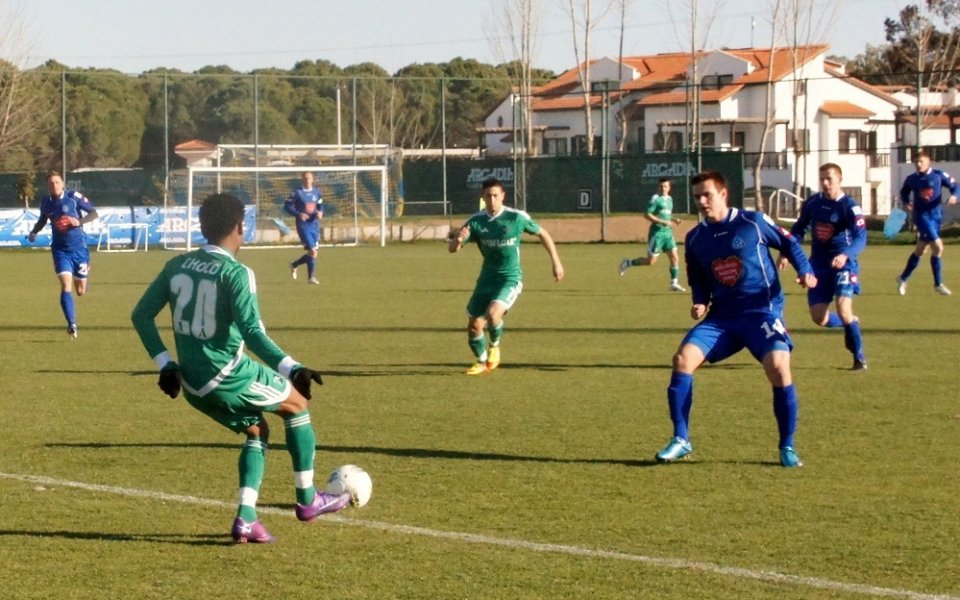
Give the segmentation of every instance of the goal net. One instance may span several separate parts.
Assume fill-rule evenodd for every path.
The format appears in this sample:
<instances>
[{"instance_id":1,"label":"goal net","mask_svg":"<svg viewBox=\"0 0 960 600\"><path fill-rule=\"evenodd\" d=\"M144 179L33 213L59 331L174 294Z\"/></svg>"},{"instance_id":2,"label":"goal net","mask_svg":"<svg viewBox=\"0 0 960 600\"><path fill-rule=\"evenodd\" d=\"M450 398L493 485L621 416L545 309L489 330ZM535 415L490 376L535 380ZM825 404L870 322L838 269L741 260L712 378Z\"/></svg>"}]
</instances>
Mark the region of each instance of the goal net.
<instances>
[{"instance_id":1,"label":"goal net","mask_svg":"<svg viewBox=\"0 0 960 600\"><path fill-rule=\"evenodd\" d=\"M300 244L295 229L295 219L283 210L284 202L301 184L300 177L305 170L314 173L314 184L322 193L324 211L320 245L355 245L368 240L377 240L385 246L389 191L387 166L378 165L345 165L341 166L222 167L192 167L187 170L186 192L184 202L169 202L166 207L168 225L163 237L165 248L186 249L206 243L200 233L197 209L205 197L217 193L229 193L241 199L247 207L246 243L279 246Z\"/></svg>"}]
</instances>

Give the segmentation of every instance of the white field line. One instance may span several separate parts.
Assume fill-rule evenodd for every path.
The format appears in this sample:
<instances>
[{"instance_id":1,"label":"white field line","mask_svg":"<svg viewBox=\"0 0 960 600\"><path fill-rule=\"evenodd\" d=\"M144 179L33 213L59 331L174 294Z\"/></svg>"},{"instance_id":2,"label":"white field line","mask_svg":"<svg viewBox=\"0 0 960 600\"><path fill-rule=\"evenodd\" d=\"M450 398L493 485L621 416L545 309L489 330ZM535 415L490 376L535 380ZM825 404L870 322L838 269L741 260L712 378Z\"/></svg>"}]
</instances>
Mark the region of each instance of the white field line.
<instances>
[{"instance_id":1,"label":"white field line","mask_svg":"<svg viewBox=\"0 0 960 600\"><path fill-rule=\"evenodd\" d=\"M345 517L340 515L325 515L321 520L390 532L538 552L633 562L666 569L697 571L736 578L836 591L875 597L900 598L911 600L960 600L960 596L923 593L909 590L835 581L823 578L793 575L774 571L756 570L677 558L666 558L595 549L575 545L550 544L460 532L445 531ZM68 487L89 491L187 504L234 509L235 503L184 495L58 479L42 476L6 473L0 472L0 478L48 486ZM292 517L293 511L270 507L258 507L257 512Z\"/></svg>"}]
</instances>

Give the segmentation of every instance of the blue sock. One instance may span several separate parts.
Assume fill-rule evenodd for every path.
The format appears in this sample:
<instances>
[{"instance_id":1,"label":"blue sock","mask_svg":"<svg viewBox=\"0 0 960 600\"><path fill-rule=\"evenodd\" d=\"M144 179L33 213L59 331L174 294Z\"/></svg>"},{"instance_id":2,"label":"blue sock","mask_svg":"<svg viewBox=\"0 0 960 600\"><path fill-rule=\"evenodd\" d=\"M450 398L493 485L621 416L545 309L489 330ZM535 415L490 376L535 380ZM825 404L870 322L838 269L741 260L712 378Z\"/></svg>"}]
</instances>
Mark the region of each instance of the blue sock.
<instances>
[{"instance_id":1,"label":"blue sock","mask_svg":"<svg viewBox=\"0 0 960 600\"><path fill-rule=\"evenodd\" d=\"M308 277L313 278L315 273L315 269L316 261L313 257L306 256L306 262L308 273Z\"/></svg>"},{"instance_id":2,"label":"blue sock","mask_svg":"<svg viewBox=\"0 0 960 600\"><path fill-rule=\"evenodd\" d=\"M60 297L60 302L62 310L67 322L68 326L76 324L75 307L72 293L68 291L62 291Z\"/></svg>"},{"instance_id":3,"label":"blue sock","mask_svg":"<svg viewBox=\"0 0 960 600\"><path fill-rule=\"evenodd\" d=\"M931 256L930 261L935 286L938 286L942 284L942 267L941 258L938 256Z\"/></svg>"},{"instance_id":4,"label":"blue sock","mask_svg":"<svg viewBox=\"0 0 960 600\"><path fill-rule=\"evenodd\" d=\"M795 388L792 384L785 387L773 387L773 406L778 426L779 436L779 447L794 446L793 437L797 426L798 406Z\"/></svg>"},{"instance_id":5,"label":"blue sock","mask_svg":"<svg viewBox=\"0 0 960 600\"><path fill-rule=\"evenodd\" d=\"M906 281L918 265L920 260L920 257L913 253L911 253L906 264L905 268L900 277L901 280Z\"/></svg>"},{"instance_id":6,"label":"blue sock","mask_svg":"<svg viewBox=\"0 0 960 600\"><path fill-rule=\"evenodd\" d=\"M685 440L689 439L688 427L693 398L693 375L673 371L668 389L668 402L671 419L674 425L674 436Z\"/></svg>"},{"instance_id":7,"label":"blue sock","mask_svg":"<svg viewBox=\"0 0 960 600\"><path fill-rule=\"evenodd\" d=\"M863 360L864 356L862 346L862 339L859 320L856 320L847 325L844 325L845 345L848 350L852 353L857 360Z\"/></svg>"},{"instance_id":8,"label":"blue sock","mask_svg":"<svg viewBox=\"0 0 960 600\"><path fill-rule=\"evenodd\" d=\"M824 326L828 328L838 328L844 326L842 321L837 313L830 312L832 313L828 313L828 317L827 322Z\"/></svg>"}]
</instances>

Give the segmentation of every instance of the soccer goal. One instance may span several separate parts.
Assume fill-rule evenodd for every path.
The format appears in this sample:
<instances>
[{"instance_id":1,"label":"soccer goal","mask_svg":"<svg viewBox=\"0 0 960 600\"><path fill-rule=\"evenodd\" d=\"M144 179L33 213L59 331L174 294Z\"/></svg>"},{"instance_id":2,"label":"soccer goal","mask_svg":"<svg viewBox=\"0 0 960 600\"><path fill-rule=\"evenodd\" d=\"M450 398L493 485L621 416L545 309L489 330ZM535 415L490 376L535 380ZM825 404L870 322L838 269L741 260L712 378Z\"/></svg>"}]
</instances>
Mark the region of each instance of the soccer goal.
<instances>
[{"instance_id":1,"label":"soccer goal","mask_svg":"<svg viewBox=\"0 0 960 600\"><path fill-rule=\"evenodd\" d=\"M339 166L215 167L192 167L188 169L185 203L167 206L168 217L163 238L165 248L188 249L205 242L199 232L198 208L204 198L213 193L230 193L241 199L248 207L248 223L254 224L253 231L246 231L247 242L270 246L299 245L294 229L294 218L283 211L284 202L300 184L300 175L306 171L314 172L314 185L321 190L324 209L321 245L339 245L354 246L366 241L379 239L380 246L386 245L389 184L387 167L382 165L345 165Z\"/></svg>"}]
</instances>

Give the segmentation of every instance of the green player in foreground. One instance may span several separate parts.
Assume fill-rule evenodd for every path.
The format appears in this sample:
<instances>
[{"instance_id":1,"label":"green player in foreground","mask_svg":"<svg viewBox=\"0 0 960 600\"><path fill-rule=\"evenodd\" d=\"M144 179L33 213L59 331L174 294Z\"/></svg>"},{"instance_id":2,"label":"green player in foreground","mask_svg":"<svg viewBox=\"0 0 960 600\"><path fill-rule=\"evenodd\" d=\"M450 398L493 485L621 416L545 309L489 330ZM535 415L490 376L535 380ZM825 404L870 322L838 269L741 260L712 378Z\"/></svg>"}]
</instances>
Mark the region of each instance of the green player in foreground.
<instances>
[{"instance_id":1,"label":"green player in foreground","mask_svg":"<svg viewBox=\"0 0 960 600\"><path fill-rule=\"evenodd\" d=\"M448 252L457 253L467 241L475 241L483 257L481 271L467 306L468 322L467 328L469 345L476 359L475 363L466 371L467 375L479 375L497 368L500 363L500 342L504 327L503 318L522 292L522 273L520 259L520 246L523 232L536 235L551 258L553 276L557 282L564 278L564 270L551 236L525 212L504 206L505 188L498 179L487 179L482 186L485 209L472 216L463 226L449 233ZM489 334L489 346L486 337L485 328Z\"/></svg>"},{"instance_id":2,"label":"green player in foreground","mask_svg":"<svg viewBox=\"0 0 960 600\"><path fill-rule=\"evenodd\" d=\"M315 437L307 402L311 397L311 382L322 383L319 372L308 369L283 352L266 334L260 317L254 273L235 259L243 240L244 205L239 199L226 193L207 197L199 210L201 232L210 244L170 260L145 292L132 313L132 320L145 348L160 370L158 385L171 398L178 396L182 386L187 403L229 429L247 435L239 456L239 508L230 534L237 543L270 543L276 540L257 518L256 505L264 471L270 429L263 413L274 412L284 420L287 450L292 458L297 501L296 514L301 521L312 521L321 514L339 511L350 503L350 494L333 495L317 490L314 484ZM160 336L154 319L167 304L171 307L173 331L178 362L170 355ZM255 362L243 352L246 345L271 367Z\"/></svg>"},{"instance_id":3,"label":"green player in foreground","mask_svg":"<svg viewBox=\"0 0 960 600\"><path fill-rule=\"evenodd\" d=\"M662 252L667 251L670 264L669 270L671 281L669 288L672 291L683 292L687 291L679 284L679 255L675 238L672 227L681 223L681 219L672 217L673 200L670 195L671 187L671 180L662 177L658 182L659 193L652 196L644 217L651 222L648 235L648 256L633 259L625 258L620 262L619 271L621 277L632 266L642 266L654 264Z\"/></svg>"}]
</instances>

